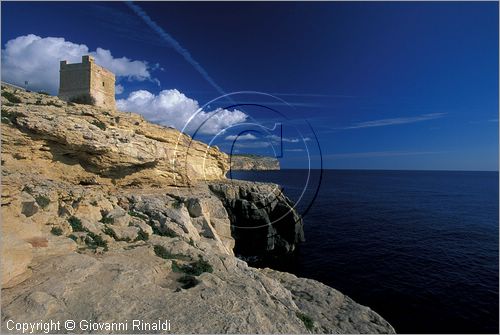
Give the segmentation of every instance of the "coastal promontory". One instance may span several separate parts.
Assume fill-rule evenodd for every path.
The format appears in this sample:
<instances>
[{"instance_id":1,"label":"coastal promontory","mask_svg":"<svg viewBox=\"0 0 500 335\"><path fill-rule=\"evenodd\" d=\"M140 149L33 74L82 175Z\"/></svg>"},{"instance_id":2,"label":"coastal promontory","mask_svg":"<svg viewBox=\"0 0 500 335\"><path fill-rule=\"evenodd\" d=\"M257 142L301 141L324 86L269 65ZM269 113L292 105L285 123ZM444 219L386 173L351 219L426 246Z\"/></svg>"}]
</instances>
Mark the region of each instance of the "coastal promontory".
<instances>
[{"instance_id":1,"label":"coastal promontory","mask_svg":"<svg viewBox=\"0 0 500 335\"><path fill-rule=\"evenodd\" d=\"M280 170L280 165L278 159L274 157L257 155L247 154L233 154L230 158L230 165L232 170Z\"/></svg>"},{"instance_id":2,"label":"coastal promontory","mask_svg":"<svg viewBox=\"0 0 500 335\"><path fill-rule=\"evenodd\" d=\"M51 96L2 87L1 133L2 149L2 331L7 332L7 321L25 322L87 320L98 323L138 319L149 322L168 319L173 333L393 333L391 325L370 308L361 305L334 289L316 281L269 269L254 268L234 255L237 248L279 254L293 252L304 238L302 218L292 209L292 204L278 185L226 180L225 176L230 167L229 156L176 130L149 123L137 114L63 101ZM265 228L248 235L240 228L259 222ZM90 331L77 328L73 332L82 333Z\"/></svg>"}]
</instances>

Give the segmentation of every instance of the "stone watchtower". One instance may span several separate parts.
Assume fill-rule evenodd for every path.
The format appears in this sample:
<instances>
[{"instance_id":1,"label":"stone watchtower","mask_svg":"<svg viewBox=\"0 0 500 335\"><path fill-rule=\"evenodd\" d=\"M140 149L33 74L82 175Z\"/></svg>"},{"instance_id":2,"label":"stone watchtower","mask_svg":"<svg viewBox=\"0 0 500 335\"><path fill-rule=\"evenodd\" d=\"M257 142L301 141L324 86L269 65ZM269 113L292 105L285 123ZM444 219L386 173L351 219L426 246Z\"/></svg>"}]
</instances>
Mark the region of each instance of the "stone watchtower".
<instances>
[{"instance_id":1,"label":"stone watchtower","mask_svg":"<svg viewBox=\"0 0 500 335\"><path fill-rule=\"evenodd\" d=\"M95 105L108 108L115 108L115 75L108 70L96 64L93 57L87 55L82 57L82 63L69 64L65 61L60 61L60 75L59 96L62 100L69 101L77 97L88 96L92 96L95 100Z\"/></svg>"}]
</instances>

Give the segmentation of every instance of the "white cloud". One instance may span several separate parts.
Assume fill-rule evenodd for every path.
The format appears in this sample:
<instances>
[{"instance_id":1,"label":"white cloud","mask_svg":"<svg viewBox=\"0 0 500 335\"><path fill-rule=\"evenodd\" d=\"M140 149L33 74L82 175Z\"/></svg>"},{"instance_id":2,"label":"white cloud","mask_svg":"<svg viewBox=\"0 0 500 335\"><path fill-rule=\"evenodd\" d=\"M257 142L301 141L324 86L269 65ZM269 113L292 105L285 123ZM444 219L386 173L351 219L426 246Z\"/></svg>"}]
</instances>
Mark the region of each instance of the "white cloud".
<instances>
[{"instance_id":1,"label":"white cloud","mask_svg":"<svg viewBox=\"0 0 500 335\"><path fill-rule=\"evenodd\" d=\"M109 50L97 48L95 52L90 52L95 58L96 63L108 69L114 73L118 77L125 77L132 80L137 80L142 81L147 79L151 79L148 63L144 61L133 61L125 57L118 58L114 58Z\"/></svg>"},{"instance_id":2,"label":"white cloud","mask_svg":"<svg viewBox=\"0 0 500 335\"><path fill-rule=\"evenodd\" d=\"M171 126L189 133L196 131L203 134L216 134L230 126L244 122L248 116L244 113L238 110L231 111L219 108L212 111L199 110L200 107L197 101L186 96L182 93L175 89L163 90L157 95L145 90L134 91L125 99L121 99L117 100L117 106L119 110L140 113L150 121L164 125Z\"/></svg>"},{"instance_id":3,"label":"white cloud","mask_svg":"<svg viewBox=\"0 0 500 335\"><path fill-rule=\"evenodd\" d=\"M115 85L115 94L118 95L123 93L124 91L124 87L122 85L118 84L119 85Z\"/></svg>"},{"instance_id":4,"label":"white cloud","mask_svg":"<svg viewBox=\"0 0 500 335\"><path fill-rule=\"evenodd\" d=\"M225 138L225 140L228 140L233 141L237 139L240 140L252 140L257 139L257 137L250 133L246 133L248 134L240 135L241 136L234 135L230 135Z\"/></svg>"},{"instance_id":5,"label":"white cloud","mask_svg":"<svg viewBox=\"0 0 500 335\"><path fill-rule=\"evenodd\" d=\"M440 118L445 116L447 113L430 113L411 117L402 117L385 119L375 120L357 123L351 126L343 128L346 129L354 129L374 127L388 126L393 125L413 123L418 122Z\"/></svg>"},{"instance_id":6,"label":"white cloud","mask_svg":"<svg viewBox=\"0 0 500 335\"><path fill-rule=\"evenodd\" d=\"M296 143L309 141L312 140L308 137L302 138L292 138L282 137L275 135L269 135L265 137L275 142L279 142L281 141L289 143Z\"/></svg>"},{"instance_id":7,"label":"white cloud","mask_svg":"<svg viewBox=\"0 0 500 335\"><path fill-rule=\"evenodd\" d=\"M253 142L249 142L243 143L239 142L235 143L235 147L241 148L252 149L265 148L269 147L273 147L271 143L269 142L262 142L257 141Z\"/></svg>"},{"instance_id":8,"label":"white cloud","mask_svg":"<svg viewBox=\"0 0 500 335\"><path fill-rule=\"evenodd\" d=\"M2 68L2 80L15 84L23 86L25 81L29 81L29 87L34 90L44 90L54 94L58 92L59 76L59 64L60 60L66 60L70 63L80 63L82 55L90 54L94 56L97 64L104 66L114 72L118 78L123 77L133 80L152 80L148 63L144 61L133 61L125 57L114 58L109 50L98 48L94 51L90 51L86 45L71 42L59 37L41 37L33 34L29 34L12 39L7 42L1 54Z\"/></svg>"}]
</instances>

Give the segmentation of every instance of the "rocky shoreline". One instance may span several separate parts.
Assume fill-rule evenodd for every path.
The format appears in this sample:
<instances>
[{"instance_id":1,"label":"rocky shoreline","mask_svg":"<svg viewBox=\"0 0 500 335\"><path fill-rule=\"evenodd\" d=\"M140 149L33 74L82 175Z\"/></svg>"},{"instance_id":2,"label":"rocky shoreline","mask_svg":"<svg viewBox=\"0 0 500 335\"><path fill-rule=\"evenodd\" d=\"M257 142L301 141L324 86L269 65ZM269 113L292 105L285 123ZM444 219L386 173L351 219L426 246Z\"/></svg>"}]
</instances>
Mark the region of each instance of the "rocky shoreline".
<instances>
[{"instance_id":1,"label":"rocky shoreline","mask_svg":"<svg viewBox=\"0 0 500 335\"><path fill-rule=\"evenodd\" d=\"M336 290L316 281L269 269L253 268L234 256L234 250L251 248L262 253L288 253L303 239L302 220L291 208L291 203L276 184L227 181L224 176L229 168L227 155L176 131L148 123L138 115L88 106L68 104L54 97L2 87L2 332L16 332L7 328L7 321L25 322L79 320L106 322L140 319L150 322L169 319L173 333L391 333L395 330L381 317L369 308L358 304ZM257 224L260 229L246 229Z\"/></svg>"}]
</instances>

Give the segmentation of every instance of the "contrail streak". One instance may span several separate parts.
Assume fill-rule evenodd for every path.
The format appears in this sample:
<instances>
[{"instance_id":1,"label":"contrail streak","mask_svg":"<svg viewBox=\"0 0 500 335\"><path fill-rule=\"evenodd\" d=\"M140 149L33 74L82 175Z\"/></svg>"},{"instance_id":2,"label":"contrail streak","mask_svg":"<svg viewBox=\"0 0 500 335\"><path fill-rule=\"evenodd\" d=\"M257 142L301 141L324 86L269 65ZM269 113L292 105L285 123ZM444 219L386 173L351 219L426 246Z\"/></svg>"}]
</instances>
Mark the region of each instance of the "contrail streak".
<instances>
[{"instance_id":1,"label":"contrail streak","mask_svg":"<svg viewBox=\"0 0 500 335\"><path fill-rule=\"evenodd\" d=\"M205 80L209 83L222 95L226 94L222 88L213 80L205 70L191 55L188 50L183 47L169 34L155 22L151 19L147 13L139 6L129 1L125 3L153 30L160 35L160 37L176 51L189 63L200 73Z\"/></svg>"}]
</instances>

